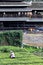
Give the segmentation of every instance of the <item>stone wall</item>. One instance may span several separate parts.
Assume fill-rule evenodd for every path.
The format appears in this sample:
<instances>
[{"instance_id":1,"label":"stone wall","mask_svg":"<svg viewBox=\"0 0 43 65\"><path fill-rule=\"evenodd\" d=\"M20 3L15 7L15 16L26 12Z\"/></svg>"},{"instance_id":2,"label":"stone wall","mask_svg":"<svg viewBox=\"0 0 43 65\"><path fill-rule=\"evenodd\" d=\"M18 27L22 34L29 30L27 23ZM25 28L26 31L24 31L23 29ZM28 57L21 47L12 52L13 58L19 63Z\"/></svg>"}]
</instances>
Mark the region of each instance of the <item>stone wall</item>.
<instances>
[{"instance_id":1,"label":"stone wall","mask_svg":"<svg viewBox=\"0 0 43 65\"><path fill-rule=\"evenodd\" d=\"M23 38L23 43L30 45L39 46L43 46L43 34L28 34L24 33Z\"/></svg>"}]
</instances>

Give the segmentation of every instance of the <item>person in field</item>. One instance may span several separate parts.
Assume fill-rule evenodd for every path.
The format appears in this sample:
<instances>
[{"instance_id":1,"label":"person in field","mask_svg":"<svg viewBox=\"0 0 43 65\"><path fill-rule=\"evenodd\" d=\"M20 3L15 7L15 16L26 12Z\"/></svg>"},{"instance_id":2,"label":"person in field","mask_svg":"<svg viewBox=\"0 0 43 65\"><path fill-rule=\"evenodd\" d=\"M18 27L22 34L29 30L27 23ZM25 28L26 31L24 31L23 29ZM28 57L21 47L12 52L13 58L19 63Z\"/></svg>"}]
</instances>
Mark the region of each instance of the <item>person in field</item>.
<instances>
[{"instance_id":1,"label":"person in field","mask_svg":"<svg viewBox=\"0 0 43 65\"><path fill-rule=\"evenodd\" d=\"M10 51L10 58L15 58L15 55L13 51Z\"/></svg>"}]
</instances>

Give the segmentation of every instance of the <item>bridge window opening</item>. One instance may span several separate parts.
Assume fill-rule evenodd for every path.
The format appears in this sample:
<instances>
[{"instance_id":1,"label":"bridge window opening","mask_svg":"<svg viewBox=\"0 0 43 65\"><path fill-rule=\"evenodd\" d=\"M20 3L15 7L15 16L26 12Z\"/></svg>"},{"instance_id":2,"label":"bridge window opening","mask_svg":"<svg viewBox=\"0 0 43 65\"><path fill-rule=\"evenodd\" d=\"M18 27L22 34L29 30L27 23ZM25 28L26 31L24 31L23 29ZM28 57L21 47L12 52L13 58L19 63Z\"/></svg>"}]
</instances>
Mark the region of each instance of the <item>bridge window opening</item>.
<instances>
[{"instance_id":1,"label":"bridge window opening","mask_svg":"<svg viewBox=\"0 0 43 65\"><path fill-rule=\"evenodd\" d=\"M32 16L32 12L0 12L0 17L31 17Z\"/></svg>"},{"instance_id":2,"label":"bridge window opening","mask_svg":"<svg viewBox=\"0 0 43 65\"><path fill-rule=\"evenodd\" d=\"M12 29L14 29L25 30L33 32L31 31L35 30L40 27L43 27L43 23L39 22L41 23L36 22L38 23L34 23L30 22L32 23L26 22L22 21L24 22L20 21L22 22L16 21L18 22L14 21L2 21L4 22L0 22L0 30L2 30L9 29L7 30Z\"/></svg>"}]
</instances>

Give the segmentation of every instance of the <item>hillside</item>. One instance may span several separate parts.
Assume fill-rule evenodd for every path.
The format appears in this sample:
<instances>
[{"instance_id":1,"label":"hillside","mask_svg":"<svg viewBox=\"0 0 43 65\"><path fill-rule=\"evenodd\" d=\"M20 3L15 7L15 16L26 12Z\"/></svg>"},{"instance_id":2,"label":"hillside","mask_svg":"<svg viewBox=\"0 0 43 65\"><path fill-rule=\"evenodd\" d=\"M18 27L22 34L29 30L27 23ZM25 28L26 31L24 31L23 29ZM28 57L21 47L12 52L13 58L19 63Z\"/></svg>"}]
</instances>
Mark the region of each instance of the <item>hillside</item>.
<instances>
[{"instance_id":1,"label":"hillside","mask_svg":"<svg viewBox=\"0 0 43 65\"><path fill-rule=\"evenodd\" d=\"M32 51L34 50L35 53L35 50L38 50L36 49L32 49L30 46L30 48L28 47L27 49L26 47L24 48L14 47L12 46L13 47L9 46L4 47L6 46L1 46L0 49L0 53L1 51L0 55L0 65L43 65L43 56L40 56L34 55ZM6 48L10 50L13 50L15 54L16 58L12 59L9 58L9 52L2 52L2 51L5 47ZM31 52L32 52L32 53L31 54Z\"/></svg>"}]
</instances>

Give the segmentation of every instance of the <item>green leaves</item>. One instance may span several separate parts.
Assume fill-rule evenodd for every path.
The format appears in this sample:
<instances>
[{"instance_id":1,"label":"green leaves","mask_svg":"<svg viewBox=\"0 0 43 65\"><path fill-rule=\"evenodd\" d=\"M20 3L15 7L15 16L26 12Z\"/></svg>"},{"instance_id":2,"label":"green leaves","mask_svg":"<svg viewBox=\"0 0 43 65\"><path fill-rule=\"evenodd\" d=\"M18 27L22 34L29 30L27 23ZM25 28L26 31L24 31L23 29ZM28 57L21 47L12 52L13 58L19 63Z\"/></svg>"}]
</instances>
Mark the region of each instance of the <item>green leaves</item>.
<instances>
[{"instance_id":1,"label":"green leaves","mask_svg":"<svg viewBox=\"0 0 43 65\"><path fill-rule=\"evenodd\" d=\"M3 45L2 43L3 42L5 46L6 45L10 45L15 46L20 46L21 48L22 40L22 31L19 31L13 30L11 31L6 31L2 33L0 33L0 44ZM3 40L4 40L5 41L3 41ZM8 44L6 44L6 43L7 43Z\"/></svg>"}]
</instances>

